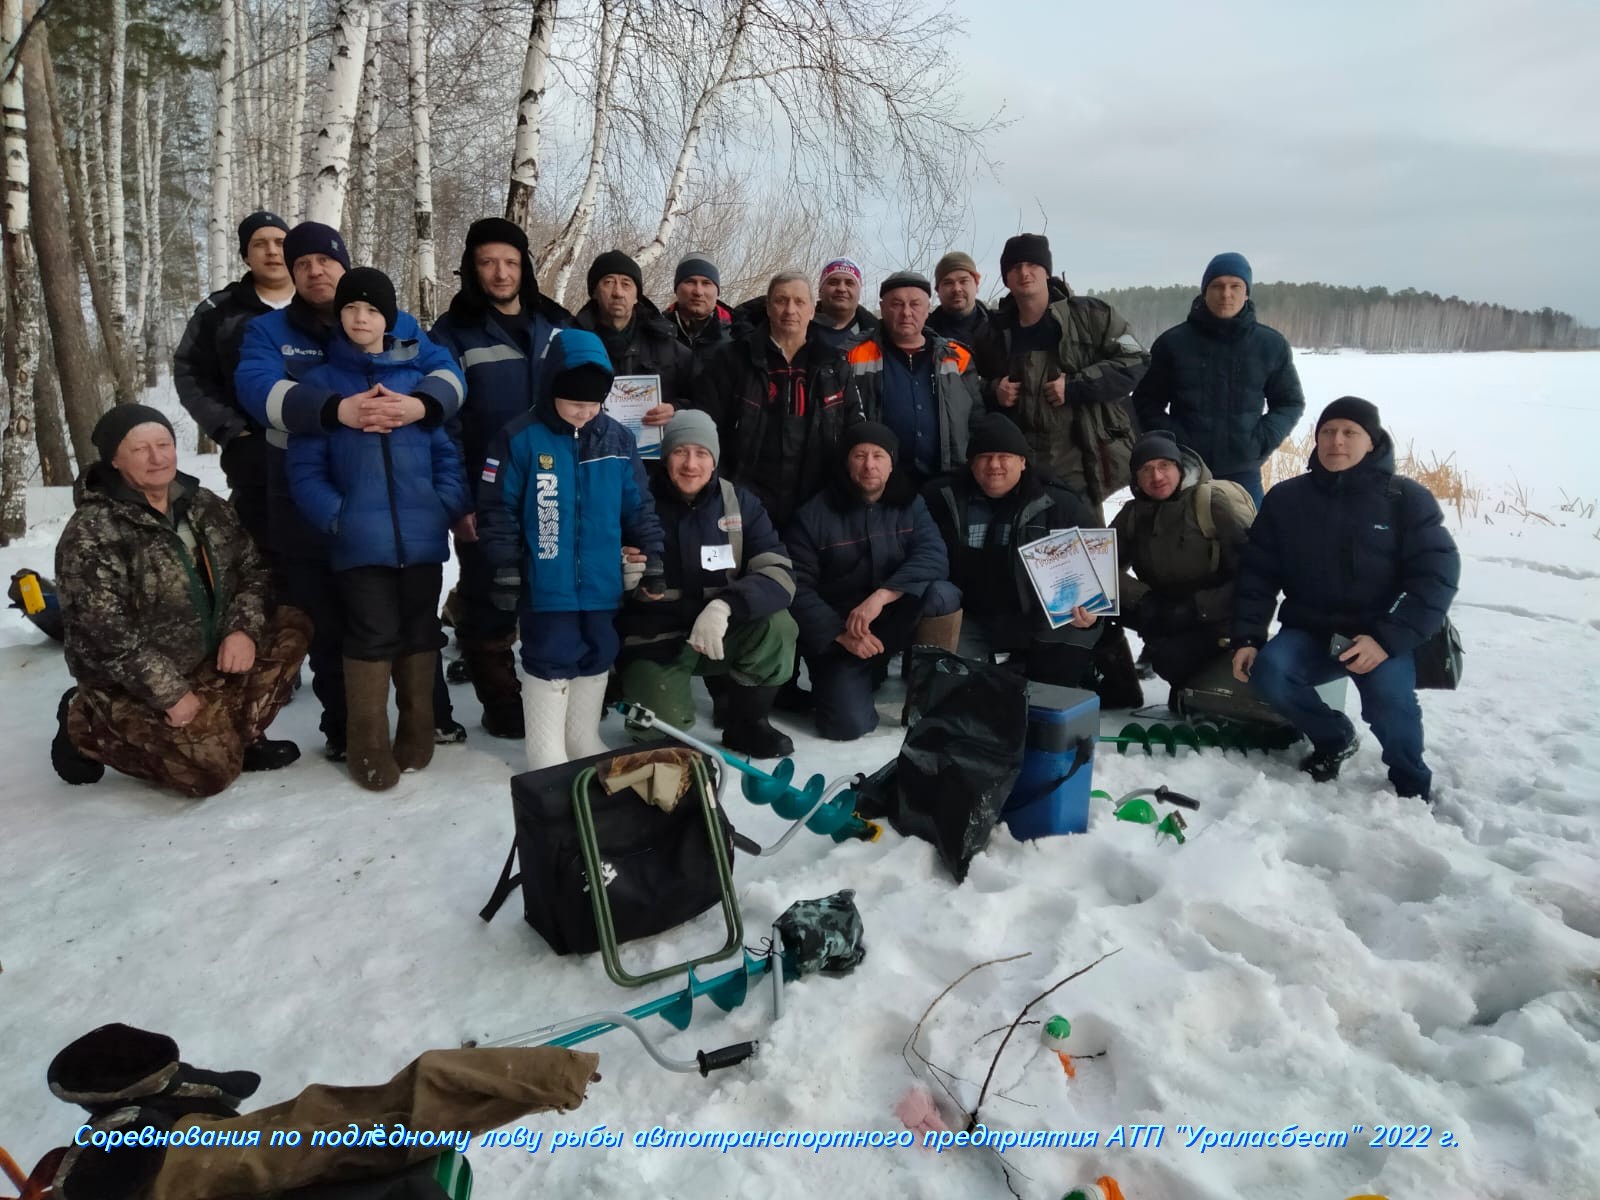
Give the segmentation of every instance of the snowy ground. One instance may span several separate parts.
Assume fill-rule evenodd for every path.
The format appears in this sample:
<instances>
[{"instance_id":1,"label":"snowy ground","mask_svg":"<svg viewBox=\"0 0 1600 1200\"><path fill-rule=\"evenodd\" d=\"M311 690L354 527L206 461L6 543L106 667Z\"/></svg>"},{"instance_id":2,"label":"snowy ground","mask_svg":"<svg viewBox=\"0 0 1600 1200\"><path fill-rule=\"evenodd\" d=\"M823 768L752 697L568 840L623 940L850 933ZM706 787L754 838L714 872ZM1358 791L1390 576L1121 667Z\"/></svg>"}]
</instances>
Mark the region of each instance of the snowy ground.
<instances>
[{"instance_id":1,"label":"snowy ground","mask_svg":"<svg viewBox=\"0 0 1600 1200\"><path fill-rule=\"evenodd\" d=\"M1112 1172L1132 1200L1317 1200L1375 1191L1396 1200L1589 1200L1600 1193L1600 840L1594 821L1600 788L1600 520L1555 512L1559 527L1499 519L1459 530L1466 570L1455 614L1470 652L1464 691L1423 694L1438 811L1394 797L1370 737L1337 785L1309 785L1288 756L1098 757L1094 784L1115 794L1161 781L1204 800L1181 848L1097 809L1089 834L1020 845L1000 830L959 889L919 840L841 845L803 834L779 857L735 864L749 943L792 901L855 887L870 953L851 977L794 983L777 1024L764 991L727 1016L704 1004L685 1033L654 1022L677 1056L758 1036L759 1058L708 1080L660 1071L622 1034L597 1041L603 1078L577 1113L529 1122L544 1129L623 1131L620 1150L473 1149L479 1196L1006 1196L999 1159L982 1150L634 1149L637 1131L898 1130L892 1108L913 1079L899 1052L917 1015L954 977L982 959L1031 953L968 978L933 1014L923 1045L971 1105L1004 1026L1036 993L1110 949L1121 953L1061 990L1035 1015L1068 1014L1085 1060L1071 1083L1027 1028L1006 1053L983 1114L992 1129L1097 1131L1100 1149L1012 1149L1004 1156L1019 1195L1051 1200L1075 1180ZM68 682L58 650L11 613L0 620L0 722L14 757L0 799L8 866L0 890L0 1143L28 1162L69 1137L79 1118L44 1086L49 1057L85 1029L113 1019L172 1033L191 1062L260 1071L262 1104L287 1098L309 1082L376 1082L422 1049L505 1034L661 993L615 989L595 961L554 958L510 904L492 926L477 921L511 837L507 782L521 749L478 734L387 795L366 794L317 754L202 803L183 802L117 777L81 790L59 784L45 758L57 697ZM1507 402L1527 392L1578 408L1574 428L1594 430L1600 355L1357 358L1347 381L1332 369L1346 359L1303 359L1314 403L1349 390L1383 403L1422 370L1431 411L1455 407L1451 430L1508 431ZM844 748L796 733L800 772L876 768L898 749L898 682L889 683L880 733ZM1186 1149L1181 1124L1220 1132L1279 1129L1347 1132L1343 1148ZM1548 432L1508 464L1525 479L1588 484L1593 432L1577 448ZM625 948L629 964L666 964L721 940L710 915L665 938ZM0 554L0 574L50 563L59 517ZM309 693L287 708L274 732L317 746ZM1105 1148L1112 1130L1133 1123L1164 1127L1158 1148ZM1374 1148L1378 1126L1428 1126L1426 1146ZM780 823L741 800L731 810L742 830L770 842ZM1510 397L1486 380L1497 357L1513 361L1526 386ZM463 718L476 715L469 688L455 689Z\"/></svg>"}]
</instances>

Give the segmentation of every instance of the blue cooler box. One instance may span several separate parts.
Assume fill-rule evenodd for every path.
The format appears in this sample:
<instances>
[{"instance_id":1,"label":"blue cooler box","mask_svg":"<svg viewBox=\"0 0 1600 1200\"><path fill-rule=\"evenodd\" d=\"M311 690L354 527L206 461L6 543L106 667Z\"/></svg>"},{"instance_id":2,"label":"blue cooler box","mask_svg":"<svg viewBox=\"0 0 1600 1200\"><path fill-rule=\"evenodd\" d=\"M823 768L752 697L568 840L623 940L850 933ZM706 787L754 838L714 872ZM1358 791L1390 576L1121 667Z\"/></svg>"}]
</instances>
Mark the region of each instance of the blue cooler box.
<instances>
[{"instance_id":1,"label":"blue cooler box","mask_svg":"<svg viewBox=\"0 0 1600 1200\"><path fill-rule=\"evenodd\" d=\"M1086 832L1092 782L1092 755L1100 733L1100 703L1096 693L1082 689L1030 683L1027 740L1021 771L1001 815L1014 837L1023 840L1062 834Z\"/></svg>"}]
</instances>

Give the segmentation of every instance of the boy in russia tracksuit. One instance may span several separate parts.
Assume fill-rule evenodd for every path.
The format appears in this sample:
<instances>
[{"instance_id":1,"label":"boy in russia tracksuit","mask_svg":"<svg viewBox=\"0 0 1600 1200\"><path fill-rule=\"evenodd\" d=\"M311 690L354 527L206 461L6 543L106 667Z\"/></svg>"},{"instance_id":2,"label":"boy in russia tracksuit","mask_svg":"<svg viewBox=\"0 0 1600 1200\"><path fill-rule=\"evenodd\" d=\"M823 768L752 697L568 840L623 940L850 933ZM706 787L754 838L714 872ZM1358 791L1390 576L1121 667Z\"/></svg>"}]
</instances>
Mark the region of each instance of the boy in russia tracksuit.
<instances>
[{"instance_id":1,"label":"boy in russia tracksuit","mask_svg":"<svg viewBox=\"0 0 1600 1200\"><path fill-rule=\"evenodd\" d=\"M340 426L324 435L291 435L286 463L292 498L309 523L332 538L330 563L345 615L343 647L347 710L346 743L350 773L364 787L380 791L394 786L402 770L419 769L431 762L434 745L433 686L438 651L444 643L438 613L449 526L473 507L459 456L444 428L413 423L381 433ZM325 361L307 373L304 382L351 395L379 385L405 396L415 389L423 377L418 362L423 335L411 340L392 337L398 314L395 290L389 278L376 269L354 268L337 285L333 310L341 329L329 342ZM400 715L394 741L390 743L387 706L391 674Z\"/></svg>"},{"instance_id":2,"label":"boy in russia tracksuit","mask_svg":"<svg viewBox=\"0 0 1600 1200\"><path fill-rule=\"evenodd\" d=\"M532 410L508 424L490 444L479 486L478 532L483 551L494 567L495 601L501 608L515 608L523 581L527 596L520 623L523 665L528 675L522 690L529 769L538 769L605 751L597 735L609 669L620 648L614 621L626 593L637 587L642 595L659 600L663 593L663 537L634 439L627 429L600 410L614 378L602 341L588 330L562 330L551 342L542 365L538 397ZM638 547L646 555L644 564L623 564L622 545Z\"/></svg>"}]
</instances>

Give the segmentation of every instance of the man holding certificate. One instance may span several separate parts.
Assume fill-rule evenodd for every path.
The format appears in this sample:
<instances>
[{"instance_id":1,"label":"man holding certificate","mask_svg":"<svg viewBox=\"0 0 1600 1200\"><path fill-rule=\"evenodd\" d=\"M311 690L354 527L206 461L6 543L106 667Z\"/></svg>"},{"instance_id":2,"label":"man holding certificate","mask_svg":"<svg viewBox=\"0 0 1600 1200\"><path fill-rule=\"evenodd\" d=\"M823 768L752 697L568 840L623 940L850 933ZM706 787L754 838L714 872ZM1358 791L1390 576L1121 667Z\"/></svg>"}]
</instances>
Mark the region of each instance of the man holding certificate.
<instances>
[{"instance_id":1,"label":"man holding certificate","mask_svg":"<svg viewBox=\"0 0 1600 1200\"><path fill-rule=\"evenodd\" d=\"M1093 617L1077 604L1071 620L1057 628L1043 611L1018 551L1054 532L1095 525L1095 514L1084 502L1032 467L1032 450L1016 423L992 413L975 424L969 437L967 466L928 485L923 494L949 553L951 581L962 590L964 615L959 648L964 657L991 659L1005 657L1008 665L1036 681L1082 687L1092 667L1092 648L1100 635Z\"/></svg>"}]
</instances>

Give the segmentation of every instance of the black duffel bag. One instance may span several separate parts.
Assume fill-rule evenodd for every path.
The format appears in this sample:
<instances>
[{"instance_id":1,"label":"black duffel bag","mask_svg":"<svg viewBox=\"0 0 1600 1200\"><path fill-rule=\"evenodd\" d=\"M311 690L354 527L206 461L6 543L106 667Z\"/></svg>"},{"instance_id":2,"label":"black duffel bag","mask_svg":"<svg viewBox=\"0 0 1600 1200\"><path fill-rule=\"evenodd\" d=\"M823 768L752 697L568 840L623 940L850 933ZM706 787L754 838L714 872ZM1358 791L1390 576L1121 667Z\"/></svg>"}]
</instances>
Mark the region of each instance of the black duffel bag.
<instances>
[{"instance_id":1,"label":"black duffel bag","mask_svg":"<svg viewBox=\"0 0 1600 1200\"><path fill-rule=\"evenodd\" d=\"M691 790L670 814L642 801L630 787L608 796L596 777L590 780L588 795L617 942L621 943L667 931L719 904L721 893L703 811ZM681 748L681 742L661 739L512 777L511 784L515 830L514 843L491 899L478 915L488 922L520 883L525 918L558 955L593 953L600 949L573 807L573 784L586 768L595 767L600 775L613 757L661 748ZM734 830L718 807L717 816L731 863Z\"/></svg>"}]
</instances>

